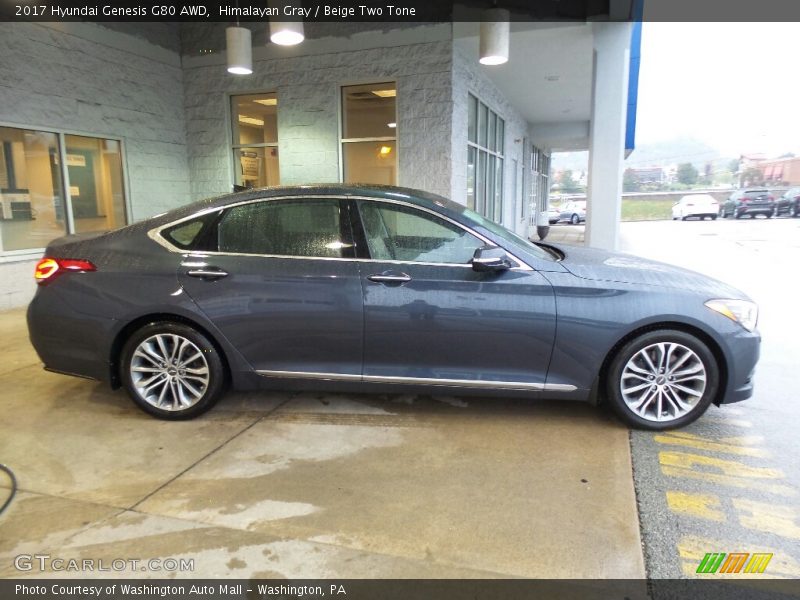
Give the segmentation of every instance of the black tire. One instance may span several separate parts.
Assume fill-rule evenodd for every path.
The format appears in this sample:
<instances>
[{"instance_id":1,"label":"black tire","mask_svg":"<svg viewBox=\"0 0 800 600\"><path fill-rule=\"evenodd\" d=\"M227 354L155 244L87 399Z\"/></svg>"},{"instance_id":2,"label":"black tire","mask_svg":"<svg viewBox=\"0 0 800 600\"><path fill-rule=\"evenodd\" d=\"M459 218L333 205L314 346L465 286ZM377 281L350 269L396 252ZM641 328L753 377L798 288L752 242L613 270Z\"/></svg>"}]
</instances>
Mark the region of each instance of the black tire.
<instances>
[{"instance_id":1,"label":"black tire","mask_svg":"<svg viewBox=\"0 0 800 600\"><path fill-rule=\"evenodd\" d=\"M739 211L736 211L734 214L735 219L741 219L742 215L744 214Z\"/></svg>"},{"instance_id":2,"label":"black tire","mask_svg":"<svg viewBox=\"0 0 800 600\"><path fill-rule=\"evenodd\" d=\"M683 331L665 329L645 333L624 344L616 353L609 366L606 384L607 401L611 409L623 422L634 428L650 430L664 430L682 427L696 420L706 411L717 393L719 385L719 370L717 362L713 354L706 344L696 337ZM622 392L622 380L623 372L628 364L641 350L662 342L676 344L689 350L703 366L705 373L705 384L700 397L688 411L669 420L661 421L651 420L638 415L627 404Z\"/></svg>"},{"instance_id":3,"label":"black tire","mask_svg":"<svg viewBox=\"0 0 800 600\"><path fill-rule=\"evenodd\" d=\"M580 218L577 214L573 214L570 219L570 223L573 225L578 225L580 222Z\"/></svg>"},{"instance_id":4,"label":"black tire","mask_svg":"<svg viewBox=\"0 0 800 600\"><path fill-rule=\"evenodd\" d=\"M766 217L769 219L773 217L775 213L774 214L774 210L773 212L766 213Z\"/></svg>"},{"instance_id":5,"label":"black tire","mask_svg":"<svg viewBox=\"0 0 800 600\"><path fill-rule=\"evenodd\" d=\"M710 215L712 221L715 221L717 219L718 215L714 214L712 215Z\"/></svg>"},{"instance_id":6,"label":"black tire","mask_svg":"<svg viewBox=\"0 0 800 600\"><path fill-rule=\"evenodd\" d=\"M182 420L194 418L211 409L224 393L226 385L226 372L222 359L213 343L204 334L185 324L164 321L151 323L134 332L127 340L122 350L120 364L120 378L127 392L138 407L152 416L167 420ZM169 344L169 340L175 340L174 346L167 348L167 354L171 348L178 348L171 354L175 357L179 349L194 353L186 356L185 368L179 371L177 357L174 365L158 366L156 356L149 353L135 353L141 344L149 342L148 347L153 348L160 354L157 342L159 336ZM168 401L162 404L167 407L169 398L173 399L172 408L161 408L152 403L161 399L156 397L156 390ZM159 377L164 382L162 386L157 383L141 388L147 377ZM140 390L154 389L150 400L144 398ZM134 374L134 369L153 369L146 375ZM187 398L188 406L178 406L179 399ZM200 396L186 395L188 389L198 392ZM185 371L187 370L202 373L196 376ZM207 381L200 383L205 375L207 370ZM174 383L169 383L170 376Z\"/></svg>"}]
</instances>

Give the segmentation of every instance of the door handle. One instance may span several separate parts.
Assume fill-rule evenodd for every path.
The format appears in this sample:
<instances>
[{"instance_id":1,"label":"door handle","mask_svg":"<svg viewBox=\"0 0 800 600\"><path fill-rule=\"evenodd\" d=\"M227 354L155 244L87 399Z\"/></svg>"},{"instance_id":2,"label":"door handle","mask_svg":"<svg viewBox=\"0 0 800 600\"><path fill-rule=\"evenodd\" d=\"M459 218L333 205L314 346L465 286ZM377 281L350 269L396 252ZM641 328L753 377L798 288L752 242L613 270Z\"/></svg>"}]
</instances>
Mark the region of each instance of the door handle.
<instances>
[{"instance_id":1,"label":"door handle","mask_svg":"<svg viewBox=\"0 0 800 600\"><path fill-rule=\"evenodd\" d=\"M409 282L413 279L410 276L404 273L393 274L385 273L383 274L376 274L366 277L371 281L379 283L398 284Z\"/></svg>"},{"instance_id":2,"label":"door handle","mask_svg":"<svg viewBox=\"0 0 800 600\"><path fill-rule=\"evenodd\" d=\"M207 279L215 279L222 278L228 276L227 272L217 268L205 268L189 270L186 274L189 276Z\"/></svg>"}]
</instances>

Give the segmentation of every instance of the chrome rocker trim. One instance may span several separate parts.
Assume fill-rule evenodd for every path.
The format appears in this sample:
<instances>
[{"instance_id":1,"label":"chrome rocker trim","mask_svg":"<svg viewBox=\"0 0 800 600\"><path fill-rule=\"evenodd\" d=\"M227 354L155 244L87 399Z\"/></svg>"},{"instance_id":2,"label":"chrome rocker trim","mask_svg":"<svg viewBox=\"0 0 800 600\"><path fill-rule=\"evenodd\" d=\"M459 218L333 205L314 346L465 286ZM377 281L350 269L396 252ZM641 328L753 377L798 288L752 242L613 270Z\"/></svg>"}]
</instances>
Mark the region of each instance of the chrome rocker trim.
<instances>
[{"instance_id":1,"label":"chrome rocker trim","mask_svg":"<svg viewBox=\"0 0 800 600\"><path fill-rule=\"evenodd\" d=\"M571 392L576 390L576 386L565 384L548 384L524 382L476 380L390 376L382 376L332 373L267 370L257 370L256 373L261 376L271 378L298 379L308 379L328 381L341 381L373 383L419 385L426 385L446 387L459 387L479 389L497 389L558 392Z\"/></svg>"}]
</instances>

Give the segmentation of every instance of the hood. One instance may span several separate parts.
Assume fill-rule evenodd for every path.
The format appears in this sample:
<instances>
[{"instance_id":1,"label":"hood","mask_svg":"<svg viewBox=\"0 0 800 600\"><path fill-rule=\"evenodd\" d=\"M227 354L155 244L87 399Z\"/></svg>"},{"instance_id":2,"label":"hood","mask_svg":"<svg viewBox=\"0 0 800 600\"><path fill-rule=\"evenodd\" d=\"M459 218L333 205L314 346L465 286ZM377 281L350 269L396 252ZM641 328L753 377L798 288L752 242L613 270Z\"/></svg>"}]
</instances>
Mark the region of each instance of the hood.
<instances>
[{"instance_id":1,"label":"hood","mask_svg":"<svg viewBox=\"0 0 800 600\"><path fill-rule=\"evenodd\" d=\"M747 295L734 287L712 278L690 270L628 254L581 247L559 246L560 250L567 256L560 263L570 272L578 277L590 280L659 286L701 293L716 298L749 299Z\"/></svg>"}]
</instances>

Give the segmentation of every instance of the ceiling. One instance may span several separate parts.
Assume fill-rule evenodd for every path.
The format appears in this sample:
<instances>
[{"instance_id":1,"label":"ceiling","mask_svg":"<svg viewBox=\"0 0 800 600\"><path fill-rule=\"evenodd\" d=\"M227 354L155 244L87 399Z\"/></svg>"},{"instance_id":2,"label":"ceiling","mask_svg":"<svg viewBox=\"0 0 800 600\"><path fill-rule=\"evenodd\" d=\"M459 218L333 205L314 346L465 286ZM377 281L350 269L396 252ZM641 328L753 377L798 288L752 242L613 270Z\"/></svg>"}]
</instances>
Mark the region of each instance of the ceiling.
<instances>
[{"instance_id":1,"label":"ceiling","mask_svg":"<svg viewBox=\"0 0 800 600\"><path fill-rule=\"evenodd\" d=\"M509 62L498 66L479 66L530 124L584 121L590 120L593 59L593 36L591 24L583 23L511 23ZM479 23L454 23L454 44L468 57L477 60L479 51Z\"/></svg>"}]
</instances>

